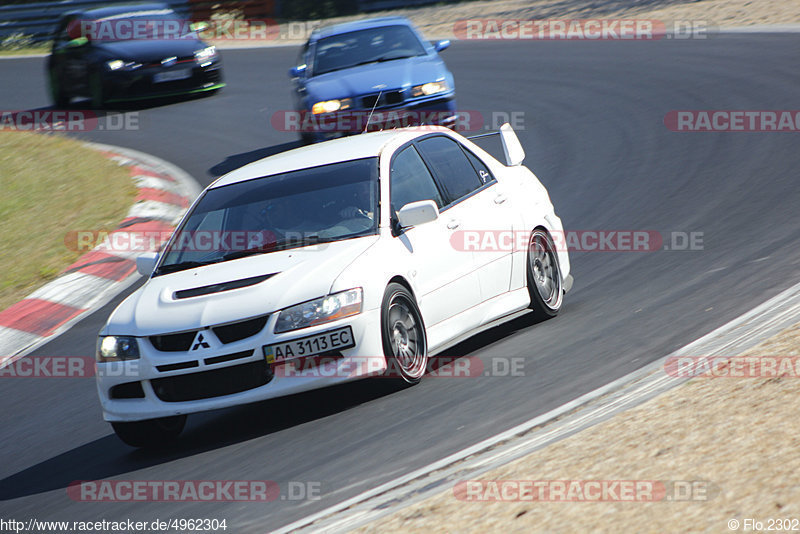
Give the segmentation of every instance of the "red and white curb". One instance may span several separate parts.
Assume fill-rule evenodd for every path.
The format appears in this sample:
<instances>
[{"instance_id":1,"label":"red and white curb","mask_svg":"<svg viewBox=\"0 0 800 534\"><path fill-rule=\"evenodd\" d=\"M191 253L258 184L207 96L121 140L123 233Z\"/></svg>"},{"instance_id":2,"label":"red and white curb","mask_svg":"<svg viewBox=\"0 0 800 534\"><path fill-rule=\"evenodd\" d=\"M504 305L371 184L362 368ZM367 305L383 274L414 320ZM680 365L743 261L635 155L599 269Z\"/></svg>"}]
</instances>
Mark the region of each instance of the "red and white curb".
<instances>
[{"instance_id":1,"label":"red and white curb","mask_svg":"<svg viewBox=\"0 0 800 534\"><path fill-rule=\"evenodd\" d=\"M136 251L117 251L99 246L80 257L78 261L69 266L53 281L35 291L19 302L0 312L0 368L8 365L68 329L87 314L100 308L139 278L135 263ZM200 191L198 184L189 174L164 160L130 149L94 143L84 143L88 147L99 151L122 166L128 167L132 179L139 189L136 200L125 218L114 232L171 232Z\"/></svg>"}]
</instances>

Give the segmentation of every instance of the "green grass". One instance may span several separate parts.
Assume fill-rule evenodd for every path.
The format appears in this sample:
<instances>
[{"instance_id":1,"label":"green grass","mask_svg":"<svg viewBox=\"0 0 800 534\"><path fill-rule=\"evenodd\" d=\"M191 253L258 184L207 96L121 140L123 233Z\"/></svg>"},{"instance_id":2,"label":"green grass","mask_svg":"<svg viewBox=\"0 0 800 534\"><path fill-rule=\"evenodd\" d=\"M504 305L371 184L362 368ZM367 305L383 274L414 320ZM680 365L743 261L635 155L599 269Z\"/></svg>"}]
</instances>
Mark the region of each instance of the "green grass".
<instances>
[{"instance_id":1,"label":"green grass","mask_svg":"<svg viewBox=\"0 0 800 534\"><path fill-rule=\"evenodd\" d=\"M130 178L129 171L76 141L62 136L0 130L0 310L7 308L56 276L66 267L78 259L85 251L71 250L64 241L69 231L113 230L125 216L134 200L137 191Z\"/></svg>"}]
</instances>

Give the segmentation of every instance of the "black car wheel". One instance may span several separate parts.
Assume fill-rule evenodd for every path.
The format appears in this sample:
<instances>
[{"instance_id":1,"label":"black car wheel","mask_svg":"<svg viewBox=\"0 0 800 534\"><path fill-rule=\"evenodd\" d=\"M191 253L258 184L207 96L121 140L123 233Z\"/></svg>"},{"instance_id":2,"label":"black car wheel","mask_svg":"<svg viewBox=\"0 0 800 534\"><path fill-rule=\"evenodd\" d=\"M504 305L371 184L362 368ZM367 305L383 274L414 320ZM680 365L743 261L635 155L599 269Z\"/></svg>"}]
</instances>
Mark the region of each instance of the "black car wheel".
<instances>
[{"instance_id":1,"label":"black car wheel","mask_svg":"<svg viewBox=\"0 0 800 534\"><path fill-rule=\"evenodd\" d=\"M71 99L65 92L59 79L57 70L54 67L49 70L49 87L52 101L55 107L60 108L64 108L68 107Z\"/></svg>"},{"instance_id":2,"label":"black car wheel","mask_svg":"<svg viewBox=\"0 0 800 534\"><path fill-rule=\"evenodd\" d=\"M527 275L528 289L532 308L536 317L540 319L547 319L557 315L562 305L564 292L559 264L555 246L549 234L541 228L537 228L531 234L528 250Z\"/></svg>"},{"instance_id":3,"label":"black car wheel","mask_svg":"<svg viewBox=\"0 0 800 534\"><path fill-rule=\"evenodd\" d=\"M392 283L387 286L384 294L381 311L381 327L384 352L388 365L386 376L392 378L397 384L415 384L419 382L427 369L428 360L426 335L424 325L417 305L413 296L405 286L396 283Z\"/></svg>"},{"instance_id":4,"label":"black car wheel","mask_svg":"<svg viewBox=\"0 0 800 534\"><path fill-rule=\"evenodd\" d=\"M98 72L91 72L89 79L89 87L91 104L93 109L102 109L106 103L106 97L102 78Z\"/></svg>"},{"instance_id":5,"label":"black car wheel","mask_svg":"<svg viewBox=\"0 0 800 534\"><path fill-rule=\"evenodd\" d=\"M142 448L157 448L168 444L179 436L183 429L187 419L186 415L175 416L132 422L115 422L111 423L113 429L119 438L125 443L133 447Z\"/></svg>"}]
</instances>

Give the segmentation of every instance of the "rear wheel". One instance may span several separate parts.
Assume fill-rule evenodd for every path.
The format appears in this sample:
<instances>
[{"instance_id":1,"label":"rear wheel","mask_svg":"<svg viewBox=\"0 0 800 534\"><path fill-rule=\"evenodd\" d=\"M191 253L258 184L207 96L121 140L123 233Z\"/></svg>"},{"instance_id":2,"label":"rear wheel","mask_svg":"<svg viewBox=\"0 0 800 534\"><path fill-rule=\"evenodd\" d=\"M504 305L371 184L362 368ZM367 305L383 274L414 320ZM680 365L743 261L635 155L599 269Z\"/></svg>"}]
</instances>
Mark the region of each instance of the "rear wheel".
<instances>
[{"instance_id":1,"label":"rear wheel","mask_svg":"<svg viewBox=\"0 0 800 534\"><path fill-rule=\"evenodd\" d=\"M381 325L384 354L386 358L388 367L385 375L394 379L398 384L417 384L426 372L428 360L426 333L419 309L413 296L407 288L400 284L392 283L387 286L384 294L381 312Z\"/></svg>"},{"instance_id":2,"label":"rear wheel","mask_svg":"<svg viewBox=\"0 0 800 534\"><path fill-rule=\"evenodd\" d=\"M183 430L187 419L186 415L168 417L132 422L111 422L112 427L119 438L129 446L141 448L156 448L164 446L175 440Z\"/></svg>"},{"instance_id":3,"label":"rear wheel","mask_svg":"<svg viewBox=\"0 0 800 534\"><path fill-rule=\"evenodd\" d=\"M528 249L527 278L531 304L535 316L540 319L547 319L557 315L562 305L564 292L558 258L554 244L549 234L544 229L538 228L531 233Z\"/></svg>"}]
</instances>

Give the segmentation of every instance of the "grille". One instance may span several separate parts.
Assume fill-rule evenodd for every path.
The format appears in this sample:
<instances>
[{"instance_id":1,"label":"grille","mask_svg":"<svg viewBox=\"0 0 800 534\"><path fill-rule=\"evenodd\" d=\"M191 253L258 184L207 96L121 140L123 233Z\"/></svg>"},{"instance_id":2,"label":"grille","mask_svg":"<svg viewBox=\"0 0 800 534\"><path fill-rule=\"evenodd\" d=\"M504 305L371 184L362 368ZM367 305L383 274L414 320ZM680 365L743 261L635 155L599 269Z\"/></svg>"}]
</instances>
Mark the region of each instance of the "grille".
<instances>
[{"instance_id":1,"label":"grille","mask_svg":"<svg viewBox=\"0 0 800 534\"><path fill-rule=\"evenodd\" d=\"M388 91L380 93L377 93L361 96L361 107L367 109L371 109L374 107L381 108L379 107L401 104L404 100L402 90L396 90L392 91Z\"/></svg>"},{"instance_id":2,"label":"grille","mask_svg":"<svg viewBox=\"0 0 800 534\"><path fill-rule=\"evenodd\" d=\"M141 382L131 382L116 385L112 387L109 393L110 397L114 399L121 399L144 398L144 393Z\"/></svg>"},{"instance_id":3,"label":"grille","mask_svg":"<svg viewBox=\"0 0 800 534\"><path fill-rule=\"evenodd\" d=\"M222 343L226 344L241 340L259 333L264 327L269 316L267 315L261 317L222 326L212 327L214 333Z\"/></svg>"},{"instance_id":4,"label":"grille","mask_svg":"<svg viewBox=\"0 0 800 534\"><path fill-rule=\"evenodd\" d=\"M238 393L264 385L270 382L273 376L265 360L258 361L214 370L162 378L151 380L152 387L159 399L165 402L176 402L197 400L216 397Z\"/></svg>"},{"instance_id":5,"label":"grille","mask_svg":"<svg viewBox=\"0 0 800 534\"><path fill-rule=\"evenodd\" d=\"M211 365L249 357L253 354L254 350L250 350L237 353L214 357L204 359L204 363L207 365Z\"/></svg>"},{"instance_id":6,"label":"grille","mask_svg":"<svg viewBox=\"0 0 800 534\"><path fill-rule=\"evenodd\" d=\"M189 368L198 367L199 363L196 361L187 361L173 364L169 364L156 366L156 369L160 372L164 372L180 370Z\"/></svg>"},{"instance_id":7,"label":"grille","mask_svg":"<svg viewBox=\"0 0 800 534\"><path fill-rule=\"evenodd\" d=\"M157 350L164 352L181 352L188 351L196 335L197 331L192 331L175 334L167 334L163 335L149 336L149 340Z\"/></svg>"}]
</instances>

